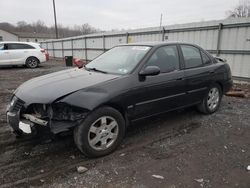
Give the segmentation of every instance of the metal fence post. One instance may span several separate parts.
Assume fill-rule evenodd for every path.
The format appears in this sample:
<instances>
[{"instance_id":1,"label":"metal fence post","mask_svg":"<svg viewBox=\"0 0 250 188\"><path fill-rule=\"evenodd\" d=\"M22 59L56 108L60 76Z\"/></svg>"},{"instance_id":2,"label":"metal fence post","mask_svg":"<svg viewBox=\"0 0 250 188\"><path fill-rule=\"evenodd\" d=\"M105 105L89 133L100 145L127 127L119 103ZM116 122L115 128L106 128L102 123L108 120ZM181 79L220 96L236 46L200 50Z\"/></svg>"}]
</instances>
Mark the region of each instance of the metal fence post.
<instances>
[{"instance_id":1,"label":"metal fence post","mask_svg":"<svg viewBox=\"0 0 250 188\"><path fill-rule=\"evenodd\" d=\"M220 52L220 48L221 38L221 34L223 26L223 24L221 23L219 23L218 28L218 32L217 43L216 52L216 56L219 56Z\"/></svg>"},{"instance_id":2,"label":"metal fence post","mask_svg":"<svg viewBox=\"0 0 250 188\"><path fill-rule=\"evenodd\" d=\"M105 53L105 35L103 35L103 50Z\"/></svg>"},{"instance_id":3,"label":"metal fence post","mask_svg":"<svg viewBox=\"0 0 250 188\"><path fill-rule=\"evenodd\" d=\"M71 39L71 44L72 56L74 56L74 52L72 51L74 51L73 46L73 39Z\"/></svg>"},{"instance_id":4,"label":"metal fence post","mask_svg":"<svg viewBox=\"0 0 250 188\"><path fill-rule=\"evenodd\" d=\"M80 39L82 44L84 45L84 36ZM82 50L83 56L85 53L85 49L83 45Z\"/></svg>"},{"instance_id":5,"label":"metal fence post","mask_svg":"<svg viewBox=\"0 0 250 188\"><path fill-rule=\"evenodd\" d=\"M164 41L165 29L163 26L162 31L162 41Z\"/></svg>"},{"instance_id":6,"label":"metal fence post","mask_svg":"<svg viewBox=\"0 0 250 188\"><path fill-rule=\"evenodd\" d=\"M87 51L87 38L85 36L84 40L85 48L85 54L86 64L88 62Z\"/></svg>"},{"instance_id":7,"label":"metal fence post","mask_svg":"<svg viewBox=\"0 0 250 188\"><path fill-rule=\"evenodd\" d=\"M64 58L64 46L63 39L61 44L62 46L62 58Z\"/></svg>"},{"instance_id":8,"label":"metal fence post","mask_svg":"<svg viewBox=\"0 0 250 188\"><path fill-rule=\"evenodd\" d=\"M126 36L126 43L130 42L128 41L129 39L129 33L127 31Z\"/></svg>"},{"instance_id":9,"label":"metal fence post","mask_svg":"<svg viewBox=\"0 0 250 188\"><path fill-rule=\"evenodd\" d=\"M52 46L53 56L55 59L55 54L54 45L53 41L50 42L52 42Z\"/></svg>"}]
</instances>

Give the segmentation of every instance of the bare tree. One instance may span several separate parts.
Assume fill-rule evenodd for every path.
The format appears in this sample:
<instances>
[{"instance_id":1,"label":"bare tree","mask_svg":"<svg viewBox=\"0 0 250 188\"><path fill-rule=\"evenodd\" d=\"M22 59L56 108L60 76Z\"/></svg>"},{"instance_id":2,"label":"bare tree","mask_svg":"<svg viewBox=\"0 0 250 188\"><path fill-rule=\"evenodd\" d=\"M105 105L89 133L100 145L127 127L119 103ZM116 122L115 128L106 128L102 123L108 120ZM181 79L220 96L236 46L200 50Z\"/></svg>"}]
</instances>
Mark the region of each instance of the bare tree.
<instances>
[{"instance_id":1,"label":"bare tree","mask_svg":"<svg viewBox=\"0 0 250 188\"><path fill-rule=\"evenodd\" d=\"M232 10L230 10L226 13L230 16L227 17L235 17L233 18L242 17L250 17L250 1L248 0L241 0L237 6Z\"/></svg>"},{"instance_id":2,"label":"bare tree","mask_svg":"<svg viewBox=\"0 0 250 188\"><path fill-rule=\"evenodd\" d=\"M2 29L11 32L20 32L39 33L53 34L55 33L55 29L54 26L48 27L43 21L39 20L37 22L31 23L31 24L24 21L20 21L15 25L5 22L0 23L0 29ZM65 37L69 37L73 36L89 34L93 33L100 32L100 30L93 27L87 23L86 23L82 25L76 25L72 28L63 26L64 25L58 24L58 30L59 36L60 38Z\"/></svg>"}]
</instances>

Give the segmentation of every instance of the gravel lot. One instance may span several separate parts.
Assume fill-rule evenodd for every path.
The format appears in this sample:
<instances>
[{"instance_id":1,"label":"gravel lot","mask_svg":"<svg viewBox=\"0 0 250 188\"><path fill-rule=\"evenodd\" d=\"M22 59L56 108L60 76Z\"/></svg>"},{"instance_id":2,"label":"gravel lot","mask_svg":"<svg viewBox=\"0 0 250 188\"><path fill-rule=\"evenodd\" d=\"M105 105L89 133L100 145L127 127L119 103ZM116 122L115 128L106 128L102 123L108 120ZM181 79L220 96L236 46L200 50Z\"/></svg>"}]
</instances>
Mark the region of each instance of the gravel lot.
<instances>
[{"instance_id":1,"label":"gravel lot","mask_svg":"<svg viewBox=\"0 0 250 188\"><path fill-rule=\"evenodd\" d=\"M231 187L250 188L250 171L247 171L247 167L250 163L250 98L244 98L224 97L219 111L212 115L201 115L193 108L173 112L140 122L131 126L122 145L113 154L97 159L86 159L76 148L71 135L60 136L47 144L42 137L32 138L27 138L16 140L15 136L11 134L10 130L6 122L5 109L13 91L18 85L31 78L67 68L59 61L51 61L34 70L23 68L0 68L0 187L28 187L32 186L51 187L125 187L145 188L150 187L179 188L214 187L218 188ZM83 166L89 169L84 173L78 173L76 167Z\"/></svg>"}]
</instances>

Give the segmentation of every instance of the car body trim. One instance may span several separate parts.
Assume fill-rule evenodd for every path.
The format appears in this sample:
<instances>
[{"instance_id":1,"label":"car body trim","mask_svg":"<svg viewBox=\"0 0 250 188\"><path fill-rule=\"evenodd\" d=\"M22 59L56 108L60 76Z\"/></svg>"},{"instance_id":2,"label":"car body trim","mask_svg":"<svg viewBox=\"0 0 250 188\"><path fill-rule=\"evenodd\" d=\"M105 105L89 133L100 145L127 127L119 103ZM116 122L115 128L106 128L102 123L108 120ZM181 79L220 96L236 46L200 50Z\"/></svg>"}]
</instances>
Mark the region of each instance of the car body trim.
<instances>
[{"instance_id":1,"label":"car body trim","mask_svg":"<svg viewBox=\"0 0 250 188\"><path fill-rule=\"evenodd\" d=\"M188 95L190 93L193 93L206 90L208 87L205 87L197 89L187 91Z\"/></svg>"},{"instance_id":2,"label":"car body trim","mask_svg":"<svg viewBox=\"0 0 250 188\"><path fill-rule=\"evenodd\" d=\"M164 97L162 97L154 99L141 102L134 104L137 106L144 105L145 104L154 102L166 99L175 97L184 95L187 93L180 93L178 94L172 95Z\"/></svg>"}]
</instances>

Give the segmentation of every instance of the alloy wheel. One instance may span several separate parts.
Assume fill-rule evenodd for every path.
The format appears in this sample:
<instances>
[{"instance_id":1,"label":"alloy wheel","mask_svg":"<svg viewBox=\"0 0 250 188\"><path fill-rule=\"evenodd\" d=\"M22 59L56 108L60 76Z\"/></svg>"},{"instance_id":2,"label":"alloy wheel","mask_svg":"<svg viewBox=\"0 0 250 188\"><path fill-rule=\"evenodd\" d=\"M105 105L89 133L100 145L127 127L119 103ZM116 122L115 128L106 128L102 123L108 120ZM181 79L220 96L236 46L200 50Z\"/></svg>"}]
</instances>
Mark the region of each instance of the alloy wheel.
<instances>
[{"instance_id":1,"label":"alloy wheel","mask_svg":"<svg viewBox=\"0 0 250 188\"><path fill-rule=\"evenodd\" d=\"M210 90L208 94L207 101L207 105L209 109L209 110L213 111L218 106L220 98L220 94L218 88L215 87L211 89Z\"/></svg>"},{"instance_id":2,"label":"alloy wheel","mask_svg":"<svg viewBox=\"0 0 250 188\"><path fill-rule=\"evenodd\" d=\"M31 59L29 59L28 62L28 66L31 68L35 68L37 65L37 60L33 58Z\"/></svg>"},{"instance_id":3,"label":"alloy wheel","mask_svg":"<svg viewBox=\"0 0 250 188\"><path fill-rule=\"evenodd\" d=\"M117 121L113 118L109 116L102 116L93 123L91 125L89 129L88 136L88 140L89 144L93 149L98 150L105 150L111 146L116 140L118 136L118 132L119 130Z\"/></svg>"}]
</instances>

